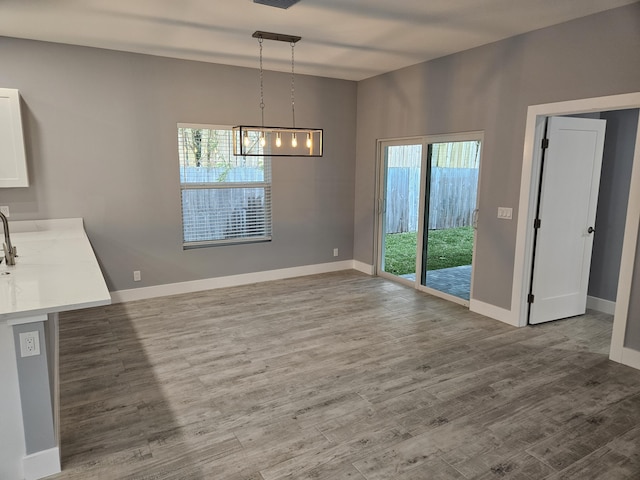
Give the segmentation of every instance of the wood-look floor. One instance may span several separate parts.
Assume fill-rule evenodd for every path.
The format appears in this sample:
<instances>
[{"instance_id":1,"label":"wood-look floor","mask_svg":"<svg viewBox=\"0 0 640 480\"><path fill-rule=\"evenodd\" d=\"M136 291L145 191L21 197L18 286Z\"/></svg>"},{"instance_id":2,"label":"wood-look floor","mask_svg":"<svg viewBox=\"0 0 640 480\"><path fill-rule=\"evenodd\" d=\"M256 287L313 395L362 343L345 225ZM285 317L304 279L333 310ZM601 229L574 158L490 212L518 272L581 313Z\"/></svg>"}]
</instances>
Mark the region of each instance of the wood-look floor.
<instances>
[{"instance_id":1,"label":"wood-look floor","mask_svg":"<svg viewBox=\"0 0 640 480\"><path fill-rule=\"evenodd\" d=\"M464 308L382 279L353 272L343 272L114 305L63 315L60 334L62 453L63 473L50 478L58 480L97 479L155 480L174 479L270 480L289 479L417 480L490 479L636 479L640 479L640 371L608 361L612 317L592 314L520 330L473 313Z\"/></svg>"}]
</instances>

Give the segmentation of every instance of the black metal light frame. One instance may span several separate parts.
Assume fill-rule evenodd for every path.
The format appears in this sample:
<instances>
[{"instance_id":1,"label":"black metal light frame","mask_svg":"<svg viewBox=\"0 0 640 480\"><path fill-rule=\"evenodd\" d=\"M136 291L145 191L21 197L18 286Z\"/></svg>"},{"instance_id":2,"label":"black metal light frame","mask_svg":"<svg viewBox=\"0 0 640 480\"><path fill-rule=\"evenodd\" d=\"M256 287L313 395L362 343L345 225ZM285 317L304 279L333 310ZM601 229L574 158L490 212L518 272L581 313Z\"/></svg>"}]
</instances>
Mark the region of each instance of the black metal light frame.
<instances>
[{"instance_id":1,"label":"black metal light frame","mask_svg":"<svg viewBox=\"0 0 640 480\"><path fill-rule=\"evenodd\" d=\"M252 36L259 39L260 45L260 88L262 117L264 122L264 106L262 84L263 71L262 66L262 41L266 39L290 43L292 50L291 88L292 98L291 102L293 123L291 127L279 127L239 125L232 128L233 132L233 156L260 156L283 157L323 157L323 129L315 128L301 128L295 126L294 89L294 70L293 47L302 37L261 31L256 31Z\"/></svg>"}]
</instances>

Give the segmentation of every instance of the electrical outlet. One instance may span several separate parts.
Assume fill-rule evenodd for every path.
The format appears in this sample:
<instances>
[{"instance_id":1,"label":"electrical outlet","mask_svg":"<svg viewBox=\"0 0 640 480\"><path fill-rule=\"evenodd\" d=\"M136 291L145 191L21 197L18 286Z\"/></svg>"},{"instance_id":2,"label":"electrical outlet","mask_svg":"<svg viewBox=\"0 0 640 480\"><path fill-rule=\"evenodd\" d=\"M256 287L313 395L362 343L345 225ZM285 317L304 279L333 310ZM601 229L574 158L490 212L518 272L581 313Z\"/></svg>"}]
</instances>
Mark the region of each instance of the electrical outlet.
<instances>
[{"instance_id":1,"label":"electrical outlet","mask_svg":"<svg viewBox=\"0 0 640 480\"><path fill-rule=\"evenodd\" d=\"M20 341L21 357L25 357L34 356L40 355L40 348L39 335L38 331L33 331L31 332L24 332L19 334Z\"/></svg>"},{"instance_id":2,"label":"electrical outlet","mask_svg":"<svg viewBox=\"0 0 640 480\"><path fill-rule=\"evenodd\" d=\"M134 271L133 274L133 280L137 282L140 281L141 281L141 272L139 271Z\"/></svg>"},{"instance_id":3,"label":"electrical outlet","mask_svg":"<svg viewBox=\"0 0 640 480\"><path fill-rule=\"evenodd\" d=\"M8 206L0 206L0 212L5 215L5 217L9 218L10 217L10 213L9 208Z\"/></svg>"},{"instance_id":4,"label":"electrical outlet","mask_svg":"<svg viewBox=\"0 0 640 480\"><path fill-rule=\"evenodd\" d=\"M339 250L338 248L334 248L333 251L333 256L336 257L339 255Z\"/></svg>"}]
</instances>

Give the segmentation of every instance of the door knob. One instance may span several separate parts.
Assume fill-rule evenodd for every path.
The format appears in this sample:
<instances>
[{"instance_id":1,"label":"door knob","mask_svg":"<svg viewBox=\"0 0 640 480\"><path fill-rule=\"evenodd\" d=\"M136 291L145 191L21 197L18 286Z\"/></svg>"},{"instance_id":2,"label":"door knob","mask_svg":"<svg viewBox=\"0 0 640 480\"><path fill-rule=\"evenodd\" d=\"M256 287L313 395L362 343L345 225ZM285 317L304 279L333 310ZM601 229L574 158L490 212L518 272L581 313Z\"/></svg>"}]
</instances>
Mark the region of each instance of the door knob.
<instances>
[{"instance_id":1,"label":"door knob","mask_svg":"<svg viewBox=\"0 0 640 480\"><path fill-rule=\"evenodd\" d=\"M588 233L590 234L596 231L595 230L594 228L590 226L588 229Z\"/></svg>"}]
</instances>

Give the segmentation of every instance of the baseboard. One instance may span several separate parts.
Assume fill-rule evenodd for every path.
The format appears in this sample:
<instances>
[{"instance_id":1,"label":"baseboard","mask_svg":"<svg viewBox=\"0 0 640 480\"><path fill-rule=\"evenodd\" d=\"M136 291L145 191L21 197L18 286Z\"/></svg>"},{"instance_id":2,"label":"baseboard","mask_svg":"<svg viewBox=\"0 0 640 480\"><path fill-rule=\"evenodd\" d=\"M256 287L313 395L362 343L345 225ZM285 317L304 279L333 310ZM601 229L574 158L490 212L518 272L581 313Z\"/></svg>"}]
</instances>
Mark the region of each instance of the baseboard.
<instances>
[{"instance_id":1,"label":"baseboard","mask_svg":"<svg viewBox=\"0 0 640 480\"><path fill-rule=\"evenodd\" d=\"M49 449L26 456L23 458L24 480L36 480L61 472L60 454L59 447Z\"/></svg>"},{"instance_id":2,"label":"baseboard","mask_svg":"<svg viewBox=\"0 0 640 480\"><path fill-rule=\"evenodd\" d=\"M514 326L519 326L517 319L514 320L511 310L507 310L502 308L473 299L471 299L469 303L469 310L471 311L508 324Z\"/></svg>"},{"instance_id":3,"label":"baseboard","mask_svg":"<svg viewBox=\"0 0 640 480\"><path fill-rule=\"evenodd\" d=\"M623 347L622 352L620 363L621 363L634 368L640 370L640 351L635 350L627 347Z\"/></svg>"},{"instance_id":4,"label":"baseboard","mask_svg":"<svg viewBox=\"0 0 640 480\"><path fill-rule=\"evenodd\" d=\"M334 262L281 269L250 273L168 284L110 292L112 303L121 303L125 302L200 291L258 283L262 282L338 271L354 269L354 261L349 259L344 261Z\"/></svg>"},{"instance_id":5,"label":"baseboard","mask_svg":"<svg viewBox=\"0 0 640 480\"><path fill-rule=\"evenodd\" d=\"M615 311L616 303L611 301L591 296L587 296L587 308L603 313L611 315L614 315Z\"/></svg>"},{"instance_id":6,"label":"baseboard","mask_svg":"<svg viewBox=\"0 0 640 480\"><path fill-rule=\"evenodd\" d=\"M374 266L355 260L353 260L352 270L353 269L359 271L368 275L373 275L374 273Z\"/></svg>"}]
</instances>

